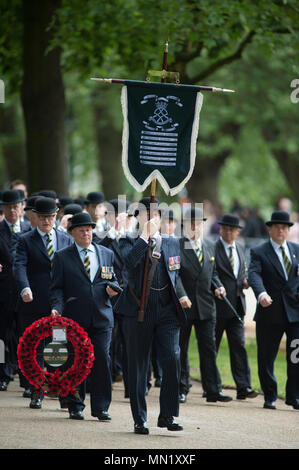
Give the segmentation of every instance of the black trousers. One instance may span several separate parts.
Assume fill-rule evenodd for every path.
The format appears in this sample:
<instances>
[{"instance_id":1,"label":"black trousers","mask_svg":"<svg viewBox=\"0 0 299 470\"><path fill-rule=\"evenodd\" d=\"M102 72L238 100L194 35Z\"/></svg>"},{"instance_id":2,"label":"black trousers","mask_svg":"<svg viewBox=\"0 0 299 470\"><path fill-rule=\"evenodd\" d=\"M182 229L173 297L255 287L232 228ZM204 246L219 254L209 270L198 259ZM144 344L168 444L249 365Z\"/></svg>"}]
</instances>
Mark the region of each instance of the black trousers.
<instances>
[{"instance_id":1,"label":"black trousers","mask_svg":"<svg viewBox=\"0 0 299 470\"><path fill-rule=\"evenodd\" d=\"M286 390L286 400L290 400L299 399L299 346L298 342L299 338L299 322L292 323L286 322L283 324L268 324L257 320L256 325L256 333L258 352L258 372L261 385L266 400L275 401L277 397L277 382L274 373L274 364L283 334L286 333L287 340L286 345L287 375Z\"/></svg>"},{"instance_id":2,"label":"black trousers","mask_svg":"<svg viewBox=\"0 0 299 470\"><path fill-rule=\"evenodd\" d=\"M141 424L147 421L146 388L147 388L148 370L152 346L153 338L155 338L157 356L162 369L162 382L160 390L160 414L164 416L178 416L179 412L179 388L180 368L179 327L175 307L169 308L159 306L157 297L152 303L150 298L149 306L145 314L144 322L138 322L136 317L124 317L124 328L127 344L129 388L130 402L133 419L136 424Z\"/></svg>"},{"instance_id":3,"label":"black trousers","mask_svg":"<svg viewBox=\"0 0 299 470\"><path fill-rule=\"evenodd\" d=\"M110 348L112 333L112 328L104 329L94 328L90 328L85 330L87 332L94 347L94 351L95 359L90 374L90 394L91 414L96 416L102 411L107 411L110 405L112 396L112 384L111 365ZM86 394L86 380L78 386L79 396L68 395L68 405L69 411L83 410L85 407L84 402Z\"/></svg>"},{"instance_id":4,"label":"black trousers","mask_svg":"<svg viewBox=\"0 0 299 470\"><path fill-rule=\"evenodd\" d=\"M231 371L238 391L240 391L248 387L251 388L251 377L247 352L245 346L245 336L244 325L236 317L228 318L222 317L218 315L216 322L216 343L217 353L219 348L224 331L226 332L229 347ZM218 380L221 386L220 374Z\"/></svg>"},{"instance_id":5,"label":"black trousers","mask_svg":"<svg viewBox=\"0 0 299 470\"><path fill-rule=\"evenodd\" d=\"M181 364L180 393L188 394L190 386L190 371L188 357L188 353L189 341L192 328L194 326L196 336L199 355L199 362L203 389L209 394L218 394L221 390L221 383L219 387L219 374L217 369L216 360L215 324L217 319L206 320L192 319L188 319L187 321L181 329L180 336Z\"/></svg>"}]
</instances>

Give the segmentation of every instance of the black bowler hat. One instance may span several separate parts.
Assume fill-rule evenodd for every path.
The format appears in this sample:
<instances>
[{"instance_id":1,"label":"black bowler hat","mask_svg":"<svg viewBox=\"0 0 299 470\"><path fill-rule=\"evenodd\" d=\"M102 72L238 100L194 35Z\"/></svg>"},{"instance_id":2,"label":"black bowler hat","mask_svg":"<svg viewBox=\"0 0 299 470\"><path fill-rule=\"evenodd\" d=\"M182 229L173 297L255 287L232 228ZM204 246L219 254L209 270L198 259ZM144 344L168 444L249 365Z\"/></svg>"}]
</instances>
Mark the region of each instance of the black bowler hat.
<instances>
[{"instance_id":1,"label":"black bowler hat","mask_svg":"<svg viewBox=\"0 0 299 470\"><path fill-rule=\"evenodd\" d=\"M172 221L174 220L177 221L174 215L174 213L172 209L162 209L161 215L162 219Z\"/></svg>"},{"instance_id":2,"label":"black bowler hat","mask_svg":"<svg viewBox=\"0 0 299 470\"><path fill-rule=\"evenodd\" d=\"M226 214L221 218L223 219L218 222L219 225L224 225L233 227L238 228L244 228L240 225L239 221L239 217L237 215L233 214Z\"/></svg>"},{"instance_id":3,"label":"black bowler hat","mask_svg":"<svg viewBox=\"0 0 299 470\"><path fill-rule=\"evenodd\" d=\"M159 210L161 216L161 211L159 207L159 200L156 198L154 198L152 204L151 201L151 197L144 197L139 201L136 209L135 210L134 216L137 217L140 211L145 210L149 211L150 209L155 210Z\"/></svg>"},{"instance_id":4,"label":"black bowler hat","mask_svg":"<svg viewBox=\"0 0 299 470\"><path fill-rule=\"evenodd\" d=\"M55 199L56 201L57 197L57 193L53 190L40 190L38 193L38 195L46 197Z\"/></svg>"},{"instance_id":5,"label":"black bowler hat","mask_svg":"<svg viewBox=\"0 0 299 470\"><path fill-rule=\"evenodd\" d=\"M36 199L34 207L32 211L38 214L53 214L57 212L58 210L55 199L41 196Z\"/></svg>"},{"instance_id":6,"label":"black bowler hat","mask_svg":"<svg viewBox=\"0 0 299 470\"><path fill-rule=\"evenodd\" d=\"M90 225L94 228L96 225L92 220L90 215L88 214L90 213L82 212L74 215L71 220L71 225L68 230L70 231L74 228L80 226L86 226Z\"/></svg>"},{"instance_id":7,"label":"black bowler hat","mask_svg":"<svg viewBox=\"0 0 299 470\"><path fill-rule=\"evenodd\" d=\"M288 212L284 211L274 211L271 216L271 220L266 222L267 227L268 226L272 226L274 224L284 224L289 226L293 226L295 224L294 223L290 221L290 216Z\"/></svg>"},{"instance_id":8,"label":"black bowler hat","mask_svg":"<svg viewBox=\"0 0 299 470\"><path fill-rule=\"evenodd\" d=\"M21 202L25 200L25 196L21 196L23 195L18 191L20 190L5 190L2 195L2 202L1 200L2 205L15 204Z\"/></svg>"},{"instance_id":9,"label":"black bowler hat","mask_svg":"<svg viewBox=\"0 0 299 470\"><path fill-rule=\"evenodd\" d=\"M65 206L73 203L73 198L67 195L59 195L59 199L58 206L60 208L66 207Z\"/></svg>"},{"instance_id":10,"label":"black bowler hat","mask_svg":"<svg viewBox=\"0 0 299 470\"><path fill-rule=\"evenodd\" d=\"M208 219L204 217L204 215L202 209L198 207L191 207L189 210L188 208L184 215L184 219L187 220L200 220L205 221Z\"/></svg>"},{"instance_id":11,"label":"black bowler hat","mask_svg":"<svg viewBox=\"0 0 299 470\"><path fill-rule=\"evenodd\" d=\"M35 201L41 196L31 196L27 198L26 205L24 209L25 211L29 210L33 210L35 206Z\"/></svg>"},{"instance_id":12,"label":"black bowler hat","mask_svg":"<svg viewBox=\"0 0 299 470\"><path fill-rule=\"evenodd\" d=\"M68 204L65 206L64 207L64 215L70 214L74 215L82 212L82 206L78 204L72 203L73 204Z\"/></svg>"},{"instance_id":13,"label":"black bowler hat","mask_svg":"<svg viewBox=\"0 0 299 470\"><path fill-rule=\"evenodd\" d=\"M89 192L85 201L85 204L99 204L104 202L105 200L104 194L101 192Z\"/></svg>"},{"instance_id":14,"label":"black bowler hat","mask_svg":"<svg viewBox=\"0 0 299 470\"><path fill-rule=\"evenodd\" d=\"M108 201L107 201L113 208L116 215L120 212L125 212L130 216L134 215L130 213L129 213L128 209L129 211L130 202L126 200L120 199L112 199ZM108 206L107 208L107 212L114 212L110 209L112 208Z\"/></svg>"}]
</instances>

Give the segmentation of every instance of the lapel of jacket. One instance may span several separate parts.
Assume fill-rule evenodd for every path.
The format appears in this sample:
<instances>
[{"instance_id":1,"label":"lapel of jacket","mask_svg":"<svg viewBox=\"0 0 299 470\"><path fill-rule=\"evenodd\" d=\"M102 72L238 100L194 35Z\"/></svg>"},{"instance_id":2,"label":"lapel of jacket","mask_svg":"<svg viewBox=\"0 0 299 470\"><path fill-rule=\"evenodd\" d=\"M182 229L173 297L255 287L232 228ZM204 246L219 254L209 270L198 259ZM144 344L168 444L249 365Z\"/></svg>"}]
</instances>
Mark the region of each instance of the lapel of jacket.
<instances>
[{"instance_id":1,"label":"lapel of jacket","mask_svg":"<svg viewBox=\"0 0 299 470\"><path fill-rule=\"evenodd\" d=\"M298 270L298 261L295 250L294 249L292 244L288 242L287 241L287 245L289 249L291 260L292 266L291 271L289 277L290 279L290 277L297 268Z\"/></svg>"},{"instance_id":2,"label":"lapel of jacket","mask_svg":"<svg viewBox=\"0 0 299 470\"><path fill-rule=\"evenodd\" d=\"M72 247L71 245L72 251L73 252L71 252L73 256L72 257L74 260L77 266L81 271L85 278L90 281L90 279L84 266L80 257L77 247L75 243L73 243Z\"/></svg>"},{"instance_id":3,"label":"lapel of jacket","mask_svg":"<svg viewBox=\"0 0 299 470\"><path fill-rule=\"evenodd\" d=\"M181 247L184 254L188 261L190 261L194 267L198 272L202 270L202 268L199 262L195 252L193 248L191 247L189 238L183 237L181 243L182 243ZM185 242L187 246L185 248Z\"/></svg>"},{"instance_id":4,"label":"lapel of jacket","mask_svg":"<svg viewBox=\"0 0 299 470\"><path fill-rule=\"evenodd\" d=\"M221 240L219 239L216 244L216 248L218 256L217 263L225 272L226 270L226 274L233 278L235 281L235 278L230 262L228 258L223 244Z\"/></svg>"},{"instance_id":5,"label":"lapel of jacket","mask_svg":"<svg viewBox=\"0 0 299 470\"><path fill-rule=\"evenodd\" d=\"M93 282L96 280L99 275L100 275L102 266L104 266L103 254L100 246L96 244L93 243L93 245L95 248L98 259L99 264L98 269Z\"/></svg>"},{"instance_id":6,"label":"lapel of jacket","mask_svg":"<svg viewBox=\"0 0 299 470\"><path fill-rule=\"evenodd\" d=\"M32 233L31 238L36 247L40 250L43 255L50 261L50 259L48 253L44 244L41 237L36 228L35 228L33 232Z\"/></svg>"},{"instance_id":7,"label":"lapel of jacket","mask_svg":"<svg viewBox=\"0 0 299 470\"><path fill-rule=\"evenodd\" d=\"M9 247L9 244L10 246L12 233L8 225L4 219L0 224L0 233L2 238Z\"/></svg>"},{"instance_id":8,"label":"lapel of jacket","mask_svg":"<svg viewBox=\"0 0 299 470\"><path fill-rule=\"evenodd\" d=\"M280 261L272 246L272 245L269 239L267 246L266 244L266 254L269 260L276 269L280 275L285 280L286 280L284 272Z\"/></svg>"},{"instance_id":9,"label":"lapel of jacket","mask_svg":"<svg viewBox=\"0 0 299 470\"><path fill-rule=\"evenodd\" d=\"M240 277L246 277L245 274L245 258L241 248L239 244L236 241L236 248L239 259L239 267L237 279L240 279Z\"/></svg>"}]
</instances>

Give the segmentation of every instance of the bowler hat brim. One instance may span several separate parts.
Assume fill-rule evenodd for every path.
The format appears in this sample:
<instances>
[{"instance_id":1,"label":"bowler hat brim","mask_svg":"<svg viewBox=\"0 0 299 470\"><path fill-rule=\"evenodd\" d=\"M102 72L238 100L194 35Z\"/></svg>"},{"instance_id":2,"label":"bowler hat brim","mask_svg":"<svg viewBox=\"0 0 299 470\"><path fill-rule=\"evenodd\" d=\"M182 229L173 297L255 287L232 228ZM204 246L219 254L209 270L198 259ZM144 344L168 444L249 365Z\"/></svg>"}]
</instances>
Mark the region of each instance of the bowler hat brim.
<instances>
[{"instance_id":1,"label":"bowler hat brim","mask_svg":"<svg viewBox=\"0 0 299 470\"><path fill-rule=\"evenodd\" d=\"M96 227L96 223L92 222L84 221L76 223L75 224L70 226L68 230L70 231L77 227L82 226L92 226L90 227L94 228Z\"/></svg>"},{"instance_id":2,"label":"bowler hat brim","mask_svg":"<svg viewBox=\"0 0 299 470\"><path fill-rule=\"evenodd\" d=\"M271 221L267 221L265 224L270 227L271 226L275 224L279 224L288 225L290 227L294 225L294 223L289 221L283 220L269 220Z\"/></svg>"}]
</instances>

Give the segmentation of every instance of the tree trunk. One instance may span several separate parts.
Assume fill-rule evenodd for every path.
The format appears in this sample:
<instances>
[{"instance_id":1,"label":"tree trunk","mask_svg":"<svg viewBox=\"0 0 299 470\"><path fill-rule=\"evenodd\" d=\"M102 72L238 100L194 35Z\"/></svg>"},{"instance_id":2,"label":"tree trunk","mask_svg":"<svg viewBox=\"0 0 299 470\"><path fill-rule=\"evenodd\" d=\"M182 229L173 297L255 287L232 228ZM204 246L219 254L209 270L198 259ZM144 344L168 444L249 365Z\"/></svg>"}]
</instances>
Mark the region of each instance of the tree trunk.
<instances>
[{"instance_id":1,"label":"tree trunk","mask_svg":"<svg viewBox=\"0 0 299 470\"><path fill-rule=\"evenodd\" d=\"M218 183L221 169L225 161L229 156L231 152L227 151L220 154L212 158L208 158L204 159L198 158L197 159L193 174L186 186L188 191L188 197L193 201L199 203L208 200L215 204L219 201L218 194Z\"/></svg>"},{"instance_id":2,"label":"tree trunk","mask_svg":"<svg viewBox=\"0 0 299 470\"><path fill-rule=\"evenodd\" d=\"M94 117L96 138L99 156L99 170L101 174L102 182L101 188L104 193L107 200L115 198L119 195L124 194L124 178L121 159L122 151L122 132L115 129L111 118L108 113L106 103L94 103Z\"/></svg>"},{"instance_id":3,"label":"tree trunk","mask_svg":"<svg viewBox=\"0 0 299 470\"><path fill-rule=\"evenodd\" d=\"M30 192L42 189L54 189L58 193L67 193L65 152L65 133L64 129L65 113L65 100L60 61L61 50L56 48L46 54L53 32L52 28L49 32L47 29L55 11L61 4L61 0L23 0L23 12L24 28L23 53L24 71L21 92L26 131L26 143L28 175L28 183Z\"/></svg>"},{"instance_id":4,"label":"tree trunk","mask_svg":"<svg viewBox=\"0 0 299 470\"><path fill-rule=\"evenodd\" d=\"M15 179L21 179L25 181L27 180L26 164L25 157L25 146L22 134L19 128L19 118L16 103L7 103L1 106L0 111L0 130L2 151L5 167L5 176L8 181L11 181Z\"/></svg>"}]
</instances>

